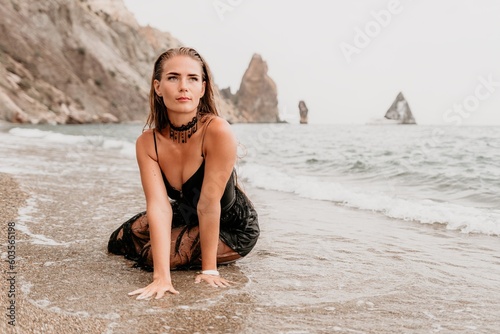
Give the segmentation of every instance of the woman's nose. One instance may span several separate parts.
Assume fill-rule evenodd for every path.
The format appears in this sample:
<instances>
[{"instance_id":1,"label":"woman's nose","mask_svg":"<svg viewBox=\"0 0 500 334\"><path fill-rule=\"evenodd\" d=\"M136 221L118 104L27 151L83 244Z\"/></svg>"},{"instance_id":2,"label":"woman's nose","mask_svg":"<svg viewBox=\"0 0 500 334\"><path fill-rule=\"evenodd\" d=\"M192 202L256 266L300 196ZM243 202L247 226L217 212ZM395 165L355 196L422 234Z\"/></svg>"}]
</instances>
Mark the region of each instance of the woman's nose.
<instances>
[{"instance_id":1,"label":"woman's nose","mask_svg":"<svg viewBox=\"0 0 500 334\"><path fill-rule=\"evenodd\" d=\"M187 80L185 79L180 79L179 82L179 90L183 91L187 90Z\"/></svg>"}]
</instances>

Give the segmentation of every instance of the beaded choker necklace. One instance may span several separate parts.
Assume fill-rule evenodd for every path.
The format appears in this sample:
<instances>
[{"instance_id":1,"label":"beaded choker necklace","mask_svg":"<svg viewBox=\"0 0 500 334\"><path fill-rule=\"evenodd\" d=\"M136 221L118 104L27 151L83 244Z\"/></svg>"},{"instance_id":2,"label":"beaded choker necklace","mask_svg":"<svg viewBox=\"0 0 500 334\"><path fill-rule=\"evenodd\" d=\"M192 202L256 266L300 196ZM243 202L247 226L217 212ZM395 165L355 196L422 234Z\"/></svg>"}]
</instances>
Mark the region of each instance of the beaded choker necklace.
<instances>
[{"instance_id":1,"label":"beaded choker necklace","mask_svg":"<svg viewBox=\"0 0 500 334\"><path fill-rule=\"evenodd\" d=\"M169 124L169 128L170 126L169 132L170 138L178 143L186 143L189 138L197 131L197 128L198 120L196 115L189 123L182 125L178 127L174 126L170 121Z\"/></svg>"}]
</instances>

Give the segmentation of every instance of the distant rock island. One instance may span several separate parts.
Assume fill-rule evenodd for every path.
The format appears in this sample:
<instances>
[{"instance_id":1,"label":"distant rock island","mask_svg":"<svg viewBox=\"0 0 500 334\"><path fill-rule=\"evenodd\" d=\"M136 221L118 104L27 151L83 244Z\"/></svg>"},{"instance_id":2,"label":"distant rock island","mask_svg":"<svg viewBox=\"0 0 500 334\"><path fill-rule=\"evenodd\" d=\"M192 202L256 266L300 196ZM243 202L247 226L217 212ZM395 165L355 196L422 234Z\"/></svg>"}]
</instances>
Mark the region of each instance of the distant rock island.
<instances>
[{"instance_id":1,"label":"distant rock island","mask_svg":"<svg viewBox=\"0 0 500 334\"><path fill-rule=\"evenodd\" d=\"M300 118L300 124L308 124L308 109L304 101L302 100L300 100L298 105Z\"/></svg>"},{"instance_id":2,"label":"distant rock island","mask_svg":"<svg viewBox=\"0 0 500 334\"><path fill-rule=\"evenodd\" d=\"M369 124L417 124L408 103L401 92L399 92L394 101L387 111L383 119L376 119L369 122Z\"/></svg>"},{"instance_id":3,"label":"distant rock island","mask_svg":"<svg viewBox=\"0 0 500 334\"><path fill-rule=\"evenodd\" d=\"M395 120L402 124L417 124L414 118L408 103L400 91L393 103L390 107L386 113L384 117L390 120Z\"/></svg>"},{"instance_id":4,"label":"distant rock island","mask_svg":"<svg viewBox=\"0 0 500 334\"><path fill-rule=\"evenodd\" d=\"M254 54L247 69L244 74L238 91L232 95L230 88L222 89L221 93L224 98L232 102L241 113L244 122L251 123L271 123L280 122L278 106L277 89L275 82L268 76L268 69L267 64L259 54Z\"/></svg>"},{"instance_id":5,"label":"distant rock island","mask_svg":"<svg viewBox=\"0 0 500 334\"><path fill-rule=\"evenodd\" d=\"M181 42L168 33L148 26L140 26L121 0L66 0L34 1L0 0L0 8L2 37L0 41L0 120L11 122L41 124L69 124L144 121L149 111L148 102L150 80L153 64L158 55L169 48L181 46ZM231 100L220 98L218 102L222 117L232 122L277 122L276 86L269 77L264 76L268 66L259 65L259 58L254 63L247 71L241 85L236 105Z\"/></svg>"}]
</instances>

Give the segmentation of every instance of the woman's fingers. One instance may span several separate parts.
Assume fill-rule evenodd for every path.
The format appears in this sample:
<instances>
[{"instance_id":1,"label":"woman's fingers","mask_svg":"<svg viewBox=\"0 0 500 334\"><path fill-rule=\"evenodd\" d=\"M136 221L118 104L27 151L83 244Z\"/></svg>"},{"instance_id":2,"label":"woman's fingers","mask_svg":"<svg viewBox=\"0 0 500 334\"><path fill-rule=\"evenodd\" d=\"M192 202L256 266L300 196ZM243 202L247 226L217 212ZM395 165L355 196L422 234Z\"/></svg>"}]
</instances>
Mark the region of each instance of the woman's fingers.
<instances>
[{"instance_id":1,"label":"woman's fingers","mask_svg":"<svg viewBox=\"0 0 500 334\"><path fill-rule=\"evenodd\" d=\"M163 297L167 291L173 294L179 294L179 293L173 286L161 287L155 286L152 284L148 286L147 287L138 289L127 294L130 296L137 295L139 295L135 298L138 300L149 299L155 296L155 299L159 299Z\"/></svg>"},{"instance_id":2,"label":"woman's fingers","mask_svg":"<svg viewBox=\"0 0 500 334\"><path fill-rule=\"evenodd\" d=\"M230 281L227 280L218 276L210 275L201 274L197 275L195 279L195 283L201 283L199 282L203 281L207 282L210 285L217 288L218 287L227 287L231 286L230 282ZM235 283L233 282L231 282L231 283Z\"/></svg>"},{"instance_id":3,"label":"woman's fingers","mask_svg":"<svg viewBox=\"0 0 500 334\"><path fill-rule=\"evenodd\" d=\"M153 292L147 287L145 288L144 288L142 292L135 298L138 300L147 299L152 296Z\"/></svg>"},{"instance_id":4,"label":"woman's fingers","mask_svg":"<svg viewBox=\"0 0 500 334\"><path fill-rule=\"evenodd\" d=\"M158 284L156 281L146 287L138 289L128 293L129 296L139 295L135 298L138 300L150 299L153 297L156 299L160 299L165 296L166 293L169 292L173 294L180 294L171 284ZM218 276L212 275L198 274L195 279L195 283L199 283L203 281L207 283L211 286L216 288L220 287L223 288L231 286L230 282L231 283L235 283Z\"/></svg>"},{"instance_id":5,"label":"woman's fingers","mask_svg":"<svg viewBox=\"0 0 500 334\"><path fill-rule=\"evenodd\" d=\"M221 281L221 285L222 283L223 285L228 287L231 286L230 281L228 281L224 279L222 279Z\"/></svg>"},{"instance_id":6,"label":"woman's fingers","mask_svg":"<svg viewBox=\"0 0 500 334\"><path fill-rule=\"evenodd\" d=\"M149 299L157 292L155 291L147 290L145 291L136 298L136 299L140 300L145 299Z\"/></svg>"},{"instance_id":7,"label":"woman's fingers","mask_svg":"<svg viewBox=\"0 0 500 334\"><path fill-rule=\"evenodd\" d=\"M128 293L129 296L132 296L137 294L141 294L145 289L146 288L141 288L139 289L138 289Z\"/></svg>"},{"instance_id":8,"label":"woman's fingers","mask_svg":"<svg viewBox=\"0 0 500 334\"><path fill-rule=\"evenodd\" d=\"M160 291L156 293L156 295L155 299L159 299L163 297L165 295L165 291Z\"/></svg>"}]
</instances>

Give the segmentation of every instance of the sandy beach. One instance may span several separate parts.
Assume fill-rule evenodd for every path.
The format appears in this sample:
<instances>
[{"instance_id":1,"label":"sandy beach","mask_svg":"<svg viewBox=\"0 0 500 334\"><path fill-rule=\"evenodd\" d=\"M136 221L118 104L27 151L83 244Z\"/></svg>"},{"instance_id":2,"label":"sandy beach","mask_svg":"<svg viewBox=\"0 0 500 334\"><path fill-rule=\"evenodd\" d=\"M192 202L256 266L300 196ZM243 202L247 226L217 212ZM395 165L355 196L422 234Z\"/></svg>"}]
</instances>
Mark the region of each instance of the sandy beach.
<instances>
[{"instance_id":1,"label":"sandy beach","mask_svg":"<svg viewBox=\"0 0 500 334\"><path fill-rule=\"evenodd\" d=\"M174 332L199 333L241 332L243 314L248 313L248 295L231 289L222 291L193 283L195 272L173 272L176 288L183 294L158 300L139 302L126 294L148 283L152 274L131 267L132 263L120 257L107 255L106 248L109 226L95 232L91 226L87 226L92 235L90 242L71 242L71 238L80 238L68 231L66 240L59 244L49 237L58 237L50 234L51 227L43 228L45 235L30 231L28 235L16 230L15 326L11 325L5 315L1 323L0 332L5 333L165 333ZM3 215L2 241L7 240L7 223L16 221L16 211L25 204L26 196L8 174L1 174L0 190L2 197L0 211ZM242 276L237 267L226 266L221 270L227 278L235 282L235 287L244 286L249 280ZM2 306L7 306L6 295L9 287L2 285ZM6 275L6 262L2 262L2 272ZM58 214L50 209L46 215ZM3 252L8 245L3 242ZM35 239L33 243L29 241L31 237Z\"/></svg>"},{"instance_id":2,"label":"sandy beach","mask_svg":"<svg viewBox=\"0 0 500 334\"><path fill-rule=\"evenodd\" d=\"M72 145L38 143L30 140L29 145L14 140L0 144L0 154L5 157L3 168L9 172L0 176L1 208L2 300L3 318L0 322L0 332L7 333L364 333L495 333L500 327L499 313L500 283L500 246L498 237L448 230L442 225L429 225L389 218L377 213L343 207L330 202L302 198L293 194L256 188L243 184L259 213L262 235L255 249L236 264L220 267L221 275L235 282L231 288L215 289L202 284L194 284L195 271L175 271L172 276L179 295L170 295L160 300L138 301L126 294L150 282L151 274L132 267L131 261L106 253L107 240L112 231L130 216L144 209L144 201L135 161L104 149L80 149ZM10 325L5 312L9 302L7 280L7 238L9 221L15 223L16 252L15 297L15 326ZM13 148L18 156L12 158Z\"/></svg>"},{"instance_id":3,"label":"sandy beach","mask_svg":"<svg viewBox=\"0 0 500 334\"><path fill-rule=\"evenodd\" d=\"M18 279L37 270L34 262L24 260L24 256L31 253L30 249L20 245L23 238L22 234L16 231L16 263L15 274L6 273L10 272L7 262L2 261L2 319L0 326L0 333L52 333L75 332L84 329L97 333L103 332L106 325L98 320L89 319L52 312L34 305L27 297L29 291L21 285ZM16 221L18 209L25 205L26 194L20 190L17 182L7 174L0 173L0 192L1 196L0 207L0 214L2 218L2 227L0 231L0 237L2 241L2 256L7 250L7 244L8 224ZM6 309L11 305L7 300L8 294L12 289L7 279L15 277L14 290L15 297L11 299L15 301L15 314ZM10 318L6 315L15 315Z\"/></svg>"}]
</instances>

